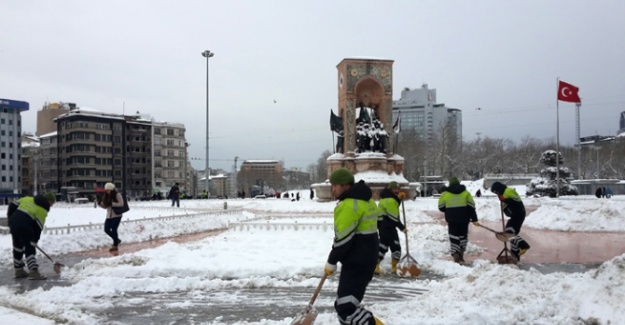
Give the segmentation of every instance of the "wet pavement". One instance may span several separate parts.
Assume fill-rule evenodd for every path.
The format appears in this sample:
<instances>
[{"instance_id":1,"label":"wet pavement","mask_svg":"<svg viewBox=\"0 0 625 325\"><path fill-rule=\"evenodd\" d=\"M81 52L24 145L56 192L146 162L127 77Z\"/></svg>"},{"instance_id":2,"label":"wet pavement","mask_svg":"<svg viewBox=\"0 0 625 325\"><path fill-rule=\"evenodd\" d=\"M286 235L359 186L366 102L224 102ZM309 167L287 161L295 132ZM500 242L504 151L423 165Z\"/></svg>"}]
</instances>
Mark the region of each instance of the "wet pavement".
<instances>
[{"instance_id":1,"label":"wet pavement","mask_svg":"<svg viewBox=\"0 0 625 325\"><path fill-rule=\"evenodd\" d=\"M315 288L303 286L285 287L268 287L246 288L224 285L222 289L206 291L152 292L126 292L116 297L103 297L100 305L96 299L91 306L83 307L83 312L100 316L105 324L150 324L156 322L166 324L193 324L216 320L226 323L246 321L257 321L261 319L282 319L294 316L303 311ZM427 291L412 286L413 279L387 275L374 278L369 285L365 301L400 301L412 299ZM46 290L60 286L69 286L73 284L71 280L65 279L52 272L52 263L42 260L40 264L49 279L45 281L34 281L13 278L12 270L5 269L0 272L0 283L21 293L39 288ZM335 289L331 287L323 287L315 305L320 312L332 312L335 295ZM70 266L78 263L87 256L78 254L72 254L58 258ZM443 279L441 276L425 271L419 276L419 280L433 279ZM111 254L104 249L89 252L89 256ZM101 306L108 306L104 310ZM233 283L238 279L232 279Z\"/></svg>"},{"instance_id":2,"label":"wet pavement","mask_svg":"<svg viewBox=\"0 0 625 325\"><path fill-rule=\"evenodd\" d=\"M121 296L103 298L103 305L112 304L104 310L100 306L83 310L87 313L97 315L107 324L142 324L155 322L169 324L195 324L215 320L226 323L293 317L303 310L314 288L300 286L280 288L273 287L247 288L225 286L221 290L156 293L144 292L124 292ZM563 232L535 229L524 227L521 234L532 246L518 267L525 270L535 269L544 274L555 272L584 272L596 268L603 262L625 253L625 236L621 233L605 233ZM371 301L403 301L413 299L424 293L425 289L415 288L414 280L392 276L375 277L370 284L364 302ZM53 273L53 264L47 260L40 258L41 270L50 278L46 281L31 281L24 279L14 279L12 269L0 269L0 284L11 288L20 293L40 288L47 290L56 286L72 286L72 282ZM471 226L469 241L485 250L479 254L469 254L464 258L470 263L476 259L494 259L503 248L503 243L497 240L491 232ZM192 242L221 233L224 229L139 243L122 243L121 252L125 254L161 245L169 241ZM112 255L107 248L56 256L56 260L71 266L87 258L104 258ZM332 312L335 293L331 286L322 289L316 304L319 312ZM424 271L418 280L440 280L444 277ZM486 226L501 230L501 223L483 222Z\"/></svg>"}]
</instances>

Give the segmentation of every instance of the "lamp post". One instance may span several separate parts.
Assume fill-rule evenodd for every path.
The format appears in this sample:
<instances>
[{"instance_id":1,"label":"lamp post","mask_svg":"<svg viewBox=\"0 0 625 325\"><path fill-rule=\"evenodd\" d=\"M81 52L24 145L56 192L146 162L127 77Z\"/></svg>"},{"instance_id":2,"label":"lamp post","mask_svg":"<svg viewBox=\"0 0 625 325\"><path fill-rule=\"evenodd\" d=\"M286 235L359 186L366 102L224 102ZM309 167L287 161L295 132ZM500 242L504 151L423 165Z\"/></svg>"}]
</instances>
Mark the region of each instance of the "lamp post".
<instances>
[{"instance_id":1,"label":"lamp post","mask_svg":"<svg viewBox=\"0 0 625 325\"><path fill-rule=\"evenodd\" d=\"M206 154L205 177L205 190L207 194L207 199L211 198L210 197L209 178L210 173L209 162L209 58L213 57L214 53L208 50L202 52L202 56L206 58Z\"/></svg>"}]
</instances>

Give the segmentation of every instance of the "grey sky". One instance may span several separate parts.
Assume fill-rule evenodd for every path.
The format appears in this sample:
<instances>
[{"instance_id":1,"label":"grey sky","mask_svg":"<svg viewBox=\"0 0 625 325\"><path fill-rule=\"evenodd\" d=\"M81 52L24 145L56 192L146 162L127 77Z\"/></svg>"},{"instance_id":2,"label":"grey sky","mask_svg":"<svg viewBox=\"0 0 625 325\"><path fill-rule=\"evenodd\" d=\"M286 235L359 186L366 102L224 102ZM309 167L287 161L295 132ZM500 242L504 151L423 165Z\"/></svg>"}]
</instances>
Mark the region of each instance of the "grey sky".
<instances>
[{"instance_id":1,"label":"grey sky","mask_svg":"<svg viewBox=\"0 0 625 325\"><path fill-rule=\"evenodd\" d=\"M231 169L234 159L284 159L286 167L303 167L315 161L323 150L332 150L332 139L329 127L329 110L337 108L337 64L346 57L375 57L394 60L394 99L398 99L403 87L418 88L424 83L437 90L438 101L463 110L465 141L477 136L504 137L517 141L527 134L542 139L556 138L556 77L579 87L582 100L581 135L617 133L619 112L625 110L625 19L625 2L619 1L326 1L24 1L0 1L0 98L28 101L32 111L25 113L23 131L35 131L35 113L46 102L64 101L113 113L148 113L158 120L185 123L192 158L194 167L203 169L205 156L206 60L200 53L207 49L216 53L210 60L210 166ZM560 102L560 144L575 143L575 105Z\"/></svg>"}]
</instances>

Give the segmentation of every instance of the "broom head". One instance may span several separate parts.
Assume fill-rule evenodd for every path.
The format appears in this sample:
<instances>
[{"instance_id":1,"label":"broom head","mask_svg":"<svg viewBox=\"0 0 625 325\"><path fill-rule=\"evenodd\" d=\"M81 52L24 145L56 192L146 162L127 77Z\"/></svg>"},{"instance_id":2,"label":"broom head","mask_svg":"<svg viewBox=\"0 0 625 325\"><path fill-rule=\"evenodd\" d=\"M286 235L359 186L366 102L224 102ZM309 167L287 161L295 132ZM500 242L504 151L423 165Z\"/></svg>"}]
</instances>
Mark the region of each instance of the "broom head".
<instances>
[{"instance_id":1,"label":"broom head","mask_svg":"<svg viewBox=\"0 0 625 325\"><path fill-rule=\"evenodd\" d=\"M309 308L308 308L303 312L297 315L291 324L292 325L312 325L314 322L318 314L318 311L313 307Z\"/></svg>"}]
</instances>

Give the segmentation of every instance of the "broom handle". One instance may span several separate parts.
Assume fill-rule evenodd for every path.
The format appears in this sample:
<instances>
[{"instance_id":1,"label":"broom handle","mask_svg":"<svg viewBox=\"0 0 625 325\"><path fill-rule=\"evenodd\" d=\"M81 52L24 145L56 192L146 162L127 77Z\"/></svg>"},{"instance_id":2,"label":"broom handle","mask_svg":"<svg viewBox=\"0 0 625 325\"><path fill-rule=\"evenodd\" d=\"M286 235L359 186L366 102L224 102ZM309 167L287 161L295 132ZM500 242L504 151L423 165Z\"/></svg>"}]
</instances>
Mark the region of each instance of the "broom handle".
<instances>
[{"instance_id":1,"label":"broom handle","mask_svg":"<svg viewBox=\"0 0 625 325\"><path fill-rule=\"evenodd\" d=\"M56 262L44 251L35 243L33 242L30 243L35 247L51 261L54 263Z\"/></svg>"},{"instance_id":2,"label":"broom handle","mask_svg":"<svg viewBox=\"0 0 625 325\"><path fill-rule=\"evenodd\" d=\"M308 305L308 308L306 309L312 308L313 305L317 297L321 290L325 280L326 280L327 276L327 275L324 271L324 273L313 295Z\"/></svg>"},{"instance_id":3,"label":"broom handle","mask_svg":"<svg viewBox=\"0 0 625 325\"><path fill-rule=\"evenodd\" d=\"M493 229L483 225L484 224L480 224L479 228L480 227L483 228L491 232L496 233L497 233L497 231Z\"/></svg>"},{"instance_id":4,"label":"broom handle","mask_svg":"<svg viewBox=\"0 0 625 325\"><path fill-rule=\"evenodd\" d=\"M403 198L401 204L402 208L404 225L406 227L407 225L406 220L406 216L404 204ZM406 250L406 254L409 255L409 246L408 241L407 232L405 232Z\"/></svg>"},{"instance_id":5,"label":"broom handle","mask_svg":"<svg viewBox=\"0 0 625 325\"><path fill-rule=\"evenodd\" d=\"M502 232L505 232L505 222L504 220L503 201L500 201L501 220L502 222ZM508 251L507 242L508 241L504 242L504 248L506 260L508 257Z\"/></svg>"}]
</instances>

